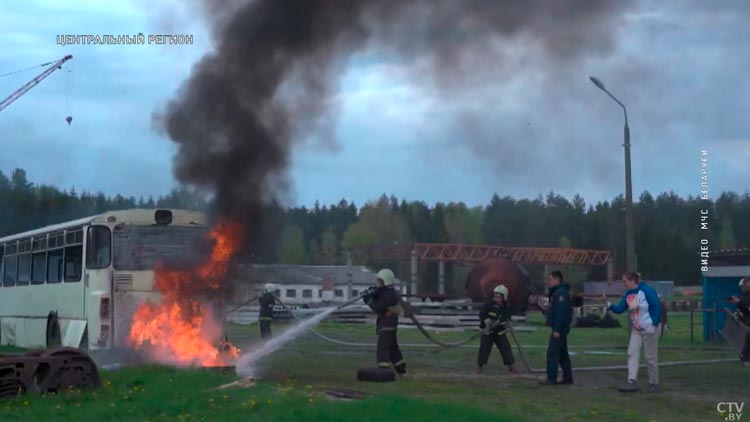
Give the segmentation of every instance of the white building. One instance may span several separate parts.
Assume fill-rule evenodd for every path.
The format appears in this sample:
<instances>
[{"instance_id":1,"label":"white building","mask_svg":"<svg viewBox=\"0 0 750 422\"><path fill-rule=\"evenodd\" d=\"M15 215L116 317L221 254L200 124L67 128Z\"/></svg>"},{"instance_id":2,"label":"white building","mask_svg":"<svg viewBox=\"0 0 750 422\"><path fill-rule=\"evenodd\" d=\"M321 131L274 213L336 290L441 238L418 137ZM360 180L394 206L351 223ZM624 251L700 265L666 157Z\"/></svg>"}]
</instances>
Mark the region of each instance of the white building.
<instances>
[{"instance_id":1,"label":"white building","mask_svg":"<svg viewBox=\"0 0 750 422\"><path fill-rule=\"evenodd\" d=\"M276 295L284 304L293 305L305 305L331 303L342 303L357 297L366 289L376 284L376 274L365 267L359 266L310 266L288 265L241 265L238 269L238 274L234 279L234 303L243 303L262 293L265 284L270 283L276 285ZM401 290L402 282L396 278L395 283L397 290Z\"/></svg>"}]
</instances>

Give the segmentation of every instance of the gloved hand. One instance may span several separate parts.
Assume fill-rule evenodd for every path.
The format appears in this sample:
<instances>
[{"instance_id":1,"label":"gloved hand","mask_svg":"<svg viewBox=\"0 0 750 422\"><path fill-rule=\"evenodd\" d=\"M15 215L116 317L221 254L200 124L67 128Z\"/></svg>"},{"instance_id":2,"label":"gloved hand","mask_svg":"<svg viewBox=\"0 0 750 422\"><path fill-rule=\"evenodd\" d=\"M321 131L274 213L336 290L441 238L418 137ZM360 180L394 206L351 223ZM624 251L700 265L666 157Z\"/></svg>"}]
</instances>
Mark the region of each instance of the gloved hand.
<instances>
[{"instance_id":1,"label":"gloved hand","mask_svg":"<svg viewBox=\"0 0 750 422\"><path fill-rule=\"evenodd\" d=\"M374 299L377 289L377 287L373 286L372 286L367 289L364 292L362 296L363 301L366 303Z\"/></svg>"},{"instance_id":2,"label":"gloved hand","mask_svg":"<svg viewBox=\"0 0 750 422\"><path fill-rule=\"evenodd\" d=\"M489 335L491 333L493 320L489 318L487 318L483 320L484 327L479 330L485 335Z\"/></svg>"}]
</instances>

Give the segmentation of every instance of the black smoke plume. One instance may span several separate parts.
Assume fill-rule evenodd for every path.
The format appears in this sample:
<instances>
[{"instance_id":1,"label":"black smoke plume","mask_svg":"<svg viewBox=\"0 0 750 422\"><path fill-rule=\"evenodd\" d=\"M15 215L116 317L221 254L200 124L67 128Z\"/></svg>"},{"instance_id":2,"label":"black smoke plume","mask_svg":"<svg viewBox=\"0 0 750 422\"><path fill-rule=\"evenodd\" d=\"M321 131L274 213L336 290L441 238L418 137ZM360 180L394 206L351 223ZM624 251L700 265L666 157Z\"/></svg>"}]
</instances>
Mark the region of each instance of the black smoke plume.
<instances>
[{"instance_id":1,"label":"black smoke plume","mask_svg":"<svg viewBox=\"0 0 750 422\"><path fill-rule=\"evenodd\" d=\"M264 209L288 184L286 171L293 144L307 138L328 138L327 117L336 112L330 105L339 77L355 53L367 52L388 60L396 60L418 69L420 80L429 80L446 98L452 90L493 75L505 66L503 59L509 45L544 51L553 62L564 63L587 54L598 54L610 48L613 31L625 2L594 0L547 1L541 0L291 0L222 1L204 0L202 5L211 29L214 48L194 66L190 77L157 120L179 146L175 161L175 174L179 181L212 190L218 215L247 223L252 243L265 221Z\"/></svg>"}]
</instances>

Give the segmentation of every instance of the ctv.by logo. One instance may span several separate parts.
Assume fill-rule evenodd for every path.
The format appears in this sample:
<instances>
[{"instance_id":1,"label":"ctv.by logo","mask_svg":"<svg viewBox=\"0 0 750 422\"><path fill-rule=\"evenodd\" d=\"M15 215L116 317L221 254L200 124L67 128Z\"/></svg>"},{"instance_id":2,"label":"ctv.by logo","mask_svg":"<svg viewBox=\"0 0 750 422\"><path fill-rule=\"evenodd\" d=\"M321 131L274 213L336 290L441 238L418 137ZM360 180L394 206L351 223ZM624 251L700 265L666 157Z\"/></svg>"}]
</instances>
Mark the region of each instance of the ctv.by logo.
<instances>
[{"instance_id":1,"label":"ctv.by logo","mask_svg":"<svg viewBox=\"0 0 750 422\"><path fill-rule=\"evenodd\" d=\"M724 421L741 421L742 413L744 406L744 402L719 402L716 407L717 412L724 416Z\"/></svg>"}]
</instances>

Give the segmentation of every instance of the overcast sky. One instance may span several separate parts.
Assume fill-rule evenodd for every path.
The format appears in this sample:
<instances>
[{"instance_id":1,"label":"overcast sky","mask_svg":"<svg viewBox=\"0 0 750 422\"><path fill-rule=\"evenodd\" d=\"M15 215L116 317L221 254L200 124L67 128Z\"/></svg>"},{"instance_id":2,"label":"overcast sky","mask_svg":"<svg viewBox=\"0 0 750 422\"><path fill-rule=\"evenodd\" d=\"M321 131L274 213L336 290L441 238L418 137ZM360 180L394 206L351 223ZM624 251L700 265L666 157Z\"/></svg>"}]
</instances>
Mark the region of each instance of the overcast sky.
<instances>
[{"instance_id":1,"label":"overcast sky","mask_svg":"<svg viewBox=\"0 0 750 422\"><path fill-rule=\"evenodd\" d=\"M335 125L338 148L322 148L311 142L294 150L291 171L294 186L290 196L295 204L331 203L345 197L360 204L383 193L428 201L464 201L471 204L486 204L493 194L534 197L552 190L570 197L579 192L589 203L611 198L623 192L622 109L589 82L588 75L597 75L628 107L633 147L633 182L636 195L646 189L654 193L673 190L682 195L699 195L700 149L709 149L711 193L716 196L723 190L746 191L750 186L750 53L750 1L671 1L643 2L623 13L612 28L613 48L587 55L570 67L555 68L537 52L526 49L522 38L506 41L507 59L496 79L445 97L415 80L412 65L378 59L378 55L358 54L341 76ZM171 99L198 59L212 48L210 36L199 13L180 2L110 1L5 0L0 15L0 75L72 54L74 59L0 114L0 170L7 174L15 167L25 168L32 182L111 194L154 196L167 193L176 183L172 175L173 144L152 127L152 113ZM184 34L193 36L194 45L56 45L56 36L67 34ZM5 97L42 70L34 70L0 78L0 96ZM69 127L64 119L70 112L74 121Z\"/></svg>"}]
</instances>

